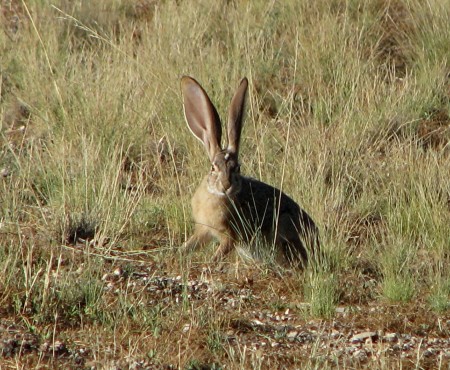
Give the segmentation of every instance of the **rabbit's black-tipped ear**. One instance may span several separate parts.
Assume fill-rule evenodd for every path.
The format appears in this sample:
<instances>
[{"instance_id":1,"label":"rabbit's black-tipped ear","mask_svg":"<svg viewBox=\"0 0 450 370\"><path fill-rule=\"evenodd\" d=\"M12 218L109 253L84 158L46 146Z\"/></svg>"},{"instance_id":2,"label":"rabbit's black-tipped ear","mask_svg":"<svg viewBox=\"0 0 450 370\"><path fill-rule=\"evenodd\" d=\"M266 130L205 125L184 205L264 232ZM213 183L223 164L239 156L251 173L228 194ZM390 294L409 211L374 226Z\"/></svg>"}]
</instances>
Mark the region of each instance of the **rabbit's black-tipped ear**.
<instances>
[{"instance_id":1,"label":"rabbit's black-tipped ear","mask_svg":"<svg viewBox=\"0 0 450 370\"><path fill-rule=\"evenodd\" d=\"M244 109L246 94L248 86L248 82L247 78L243 78L233 98L229 109L228 124L228 150L238 155L239 149L240 138L242 129Z\"/></svg>"},{"instance_id":2,"label":"rabbit's black-tipped ear","mask_svg":"<svg viewBox=\"0 0 450 370\"><path fill-rule=\"evenodd\" d=\"M183 98L185 119L192 132L204 145L208 153L210 160L212 161L216 153L221 150L220 144L221 142L221 123L217 112L206 93L197 81L190 77L184 76L181 80L181 87Z\"/></svg>"}]
</instances>

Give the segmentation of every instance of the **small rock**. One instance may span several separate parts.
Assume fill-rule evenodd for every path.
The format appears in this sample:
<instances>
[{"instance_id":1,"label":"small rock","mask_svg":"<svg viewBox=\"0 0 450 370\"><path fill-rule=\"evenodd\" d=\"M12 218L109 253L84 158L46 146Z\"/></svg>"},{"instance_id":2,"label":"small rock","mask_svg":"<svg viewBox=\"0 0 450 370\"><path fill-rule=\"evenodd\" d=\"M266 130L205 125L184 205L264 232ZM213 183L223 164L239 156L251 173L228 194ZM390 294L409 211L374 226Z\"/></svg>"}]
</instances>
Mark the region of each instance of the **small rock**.
<instances>
[{"instance_id":1,"label":"small rock","mask_svg":"<svg viewBox=\"0 0 450 370\"><path fill-rule=\"evenodd\" d=\"M331 338L333 339L337 339L341 337L342 337L342 333L338 331L333 329L331 333Z\"/></svg>"},{"instance_id":2,"label":"small rock","mask_svg":"<svg viewBox=\"0 0 450 370\"><path fill-rule=\"evenodd\" d=\"M355 335L350 339L352 343L360 343L370 338L371 339L375 339L379 336L378 335L376 332L370 331L366 331L368 332L363 332Z\"/></svg>"},{"instance_id":3,"label":"small rock","mask_svg":"<svg viewBox=\"0 0 450 370\"><path fill-rule=\"evenodd\" d=\"M298 334L298 332L296 331L291 331L287 333L286 336L287 339L292 342L293 341L295 340Z\"/></svg>"},{"instance_id":4,"label":"small rock","mask_svg":"<svg viewBox=\"0 0 450 370\"><path fill-rule=\"evenodd\" d=\"M412 348L411 344L407 343L405 343L404 345L403 343L402 349L403 351L407 351L411 349Z\"/></svg>"},{"instance_id":5,"label":"small rock","mask_svg":"<svg viewBox=\"0 0 450 370\"><path fill-rule=\"evenodd\" d=\"M302 343L305 343L314 341L316 339L316 335L315 335L311 332L302 332L297 335L296 340Z\"/></svg>"},{"instance_id":6,"label":"small rock","mask_svg":"<svg viewBox=\"0 0 450 370\"><path fill-rule=\"evenodd\" d=\"M253 324L260 326L264 325L264 323L256 319L255 319L251 321L253 322Z\"/></svg>"},{"instance_id":7,"label":"small rock","mask_svg":"<svg viewBox=\"0 0 450 370\"><path fill-rule=\"evenodd\" d=\"M392 347L393 350L396 351L401 351L402 347L401 348L400 344L394 344Z\"/></svg>"},{"instance_id":8,"label":"small rock","mask_svg":"<svg viewBox=\"0 0 450 370\"><path fill-rule=\"evenodd\" d=\"M387 334L383 336L383 340L390 343L395 342L398 340L398 336L397 333L387 333Z\"/></svg>"},{"instance_id":9,"label":"small rock","mask_svg":"<svg viewBox=\"0 0 450 370\"><path fill-rule=\"evenodd\" d=\"M50 346L49 342L46 342L42 343L39 349L42 352L47 352L49 350Z\"/></svg>"},{"instance_id":10,"label":"small rock","mask_svg":"<svg viewBox=\"0 0 450 370\"><path fill-rule=\"evenodd\" d=\"M121 267L117 267L114 271L113 274L118 277L122 276L123 274L123 269Z\"/></svg>"}]
</instances>

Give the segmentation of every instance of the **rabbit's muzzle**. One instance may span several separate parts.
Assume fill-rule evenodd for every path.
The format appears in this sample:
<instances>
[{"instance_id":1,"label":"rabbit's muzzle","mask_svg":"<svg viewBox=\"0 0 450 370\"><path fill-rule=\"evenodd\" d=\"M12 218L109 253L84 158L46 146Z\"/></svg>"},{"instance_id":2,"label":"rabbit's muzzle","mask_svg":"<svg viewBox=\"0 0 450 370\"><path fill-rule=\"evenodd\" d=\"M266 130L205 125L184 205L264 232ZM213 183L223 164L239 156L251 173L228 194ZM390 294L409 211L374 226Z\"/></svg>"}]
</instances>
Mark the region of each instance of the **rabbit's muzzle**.
<instances>
[{"instance_id":1,"label":"rabbit's muzzle","mask_svg":"<svg viewBox=\"0 0 450 370\"><path fill-rule=\"evenodd\" d=\"M221 196L226 196L230 197L238 193L241 189L241 184L240 167L235 157L231 154L225 151L217 154L216 155L213 161L210 173L208 177L208 191L213 194Z\"/></svg>"}]
</instances>

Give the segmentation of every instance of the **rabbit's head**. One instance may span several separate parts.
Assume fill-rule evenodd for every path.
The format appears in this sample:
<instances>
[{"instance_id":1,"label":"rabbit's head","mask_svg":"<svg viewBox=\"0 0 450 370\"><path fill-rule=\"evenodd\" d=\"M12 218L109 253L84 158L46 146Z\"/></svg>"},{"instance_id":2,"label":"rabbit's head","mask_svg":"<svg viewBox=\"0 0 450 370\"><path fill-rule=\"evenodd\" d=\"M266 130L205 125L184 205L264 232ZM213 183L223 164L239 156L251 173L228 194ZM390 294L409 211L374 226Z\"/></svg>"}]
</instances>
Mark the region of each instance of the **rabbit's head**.
<instances>
[{"instance_id":1,"label":"rabbit's head","mask_svg":"<svg viewBox=\"0 0 450 370\"><path fill-rule=\"evenodd\" d=\"M248 81L245 77L241 82L231 102L228 117L228 128L227 132L228 142L226 149L222 149L221 143L222 129L221 122L217 111L204 90L197 81L190 77L184 76L181 81L181 87L183 96L185 119L193 135L199 139L203 144L208 154L211 164L211 170L208 179L208 192L221 196L231 196L240 191L241 187L240 167L238 159L240 138L242 128L244 104L248 85Z\"/></svg>"}]
</instances>

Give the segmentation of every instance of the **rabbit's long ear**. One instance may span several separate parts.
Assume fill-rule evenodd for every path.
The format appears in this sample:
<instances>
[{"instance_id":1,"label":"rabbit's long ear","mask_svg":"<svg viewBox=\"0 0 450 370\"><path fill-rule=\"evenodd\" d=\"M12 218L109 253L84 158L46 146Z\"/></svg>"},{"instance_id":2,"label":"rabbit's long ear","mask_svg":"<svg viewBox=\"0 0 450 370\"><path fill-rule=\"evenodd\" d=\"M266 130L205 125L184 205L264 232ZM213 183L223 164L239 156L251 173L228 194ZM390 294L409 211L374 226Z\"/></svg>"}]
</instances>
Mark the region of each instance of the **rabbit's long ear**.
<instances>
[{"instance_id":1,"label":"rabbit's long ear","mask_svg":"<svg viewBox=\"0 0 450 370\"><path fill-rule=\"evenodd\" d=\"M239 146L243 120L245 100L248 86L248 82L247 78L243 78L233 98L229 109L228 124L228 150L238 155L239 150Z\"/></svg>"},{"instance_id":2,"label":"rabbit's long ear","mask_svg":"<svg viewBox=\"0 0 450 370\"><path fill-rule=\"evenodd\" d=\"M221 123L217 112L206 93L197 81L190 77L184 76L181 80L181 87L183 98L185 119L191 131L204 145L208 153L210 160L212 161L216 153L221 150Z\"/></svg>"}]
</instances>

